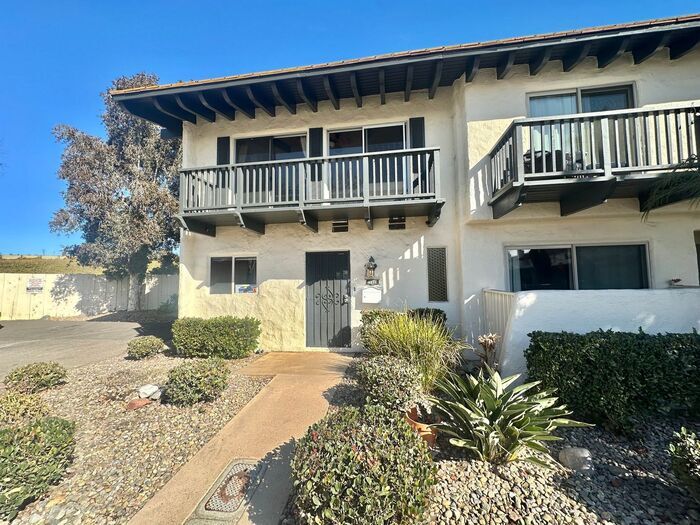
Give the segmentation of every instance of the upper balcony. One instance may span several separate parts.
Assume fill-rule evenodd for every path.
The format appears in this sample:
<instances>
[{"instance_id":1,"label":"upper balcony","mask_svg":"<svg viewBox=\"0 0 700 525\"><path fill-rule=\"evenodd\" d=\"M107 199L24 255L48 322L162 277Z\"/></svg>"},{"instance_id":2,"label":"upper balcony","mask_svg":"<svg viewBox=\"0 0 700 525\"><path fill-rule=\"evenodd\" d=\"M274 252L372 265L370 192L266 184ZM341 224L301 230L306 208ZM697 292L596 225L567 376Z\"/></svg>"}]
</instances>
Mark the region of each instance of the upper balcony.
<instances>
[{"instance_id":1,"label":"upper balcony","mask_svg":"<svg viewBox=\"0 0 700 525\"><path fill-rule=\"evenodd\" d=\"M700 108L691 103L660 105L651 109L633 109L514 120L489 154L489 163L492 194L490 201L494 218L499 218L527 202L559 202L561 215L568 215L601 204L609 198L639 198L641 210L646 208L645 200L651 187L660 175L676 171L679 177L689 158L697 155L700 148ZM679 194L677 198L669 200L668 204L686 198Z\"/></svg>"},{"instance_id":2,"label":"upper balcony","mask_svg":"<svg viewBox=\"0 0 700 525\"><path fill-rule=\"evenodd\" d=\"M180 194L181 218L189 230L214 236L216 226L237 225L263 234L265 230L265 224L299 222L314 231L318 231L318 220L364 219L371 230L373 219L401 216L426 216L428 225L433 226L438 219L444 202L440 197L439 148L416 148L371 153L331 156L192 168L181 171Z\"/></svg>"}]
</instances>

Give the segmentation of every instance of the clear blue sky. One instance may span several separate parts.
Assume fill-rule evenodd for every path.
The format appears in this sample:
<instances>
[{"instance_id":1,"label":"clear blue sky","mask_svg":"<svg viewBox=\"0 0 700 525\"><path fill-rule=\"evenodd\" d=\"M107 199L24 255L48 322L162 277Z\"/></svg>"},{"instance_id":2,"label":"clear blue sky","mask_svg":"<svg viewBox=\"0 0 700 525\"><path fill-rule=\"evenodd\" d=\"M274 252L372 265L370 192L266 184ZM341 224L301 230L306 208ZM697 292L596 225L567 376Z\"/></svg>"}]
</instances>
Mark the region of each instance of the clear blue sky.
<instances>
[{"instance_id":1,"label":"clear blue sky","mask_svg":"<svg viewBox=\"0 0 700 525\"><path fill-rule=\"evenodd\" d=\"M471 1L401 0L396 2L355 0L341 3L322 1L286 1L122 0L118 2L54 0L5 1L0 8L0 202L0 253L59 253L64 245L80 240L50 233L48 223L54 211L60 208L63 185L56 176L61 150L51 135L52 126L64 122L92 134L103 134L99 118L102 108L100 94L116 76L143 71L156 72L163 82L204 78L434 46L680 15L700 11L699 0L649 0Z\"/></svg>"}]
</instances>

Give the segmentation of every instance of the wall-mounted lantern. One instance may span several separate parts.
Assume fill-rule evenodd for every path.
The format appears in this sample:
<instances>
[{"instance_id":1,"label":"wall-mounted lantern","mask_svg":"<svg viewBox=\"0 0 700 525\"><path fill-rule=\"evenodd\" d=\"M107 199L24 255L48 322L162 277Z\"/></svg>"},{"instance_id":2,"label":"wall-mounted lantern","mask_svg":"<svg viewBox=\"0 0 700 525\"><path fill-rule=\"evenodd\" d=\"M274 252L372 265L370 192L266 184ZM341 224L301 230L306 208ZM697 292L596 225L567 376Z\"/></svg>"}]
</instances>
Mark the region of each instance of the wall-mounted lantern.
<instances>
[{"instance_id":1,"label":"wall-mounted lantern","mask_svg":"<svg viewBox=\"0 0 700 525\"><path fill-rule=\"evenodd\" d=\"M380 283L376 276L376 271L377 265L373 257L371 255L368 261L365 265L365 279L367 285L376 285Z\"/></svg>"}]
</instances>

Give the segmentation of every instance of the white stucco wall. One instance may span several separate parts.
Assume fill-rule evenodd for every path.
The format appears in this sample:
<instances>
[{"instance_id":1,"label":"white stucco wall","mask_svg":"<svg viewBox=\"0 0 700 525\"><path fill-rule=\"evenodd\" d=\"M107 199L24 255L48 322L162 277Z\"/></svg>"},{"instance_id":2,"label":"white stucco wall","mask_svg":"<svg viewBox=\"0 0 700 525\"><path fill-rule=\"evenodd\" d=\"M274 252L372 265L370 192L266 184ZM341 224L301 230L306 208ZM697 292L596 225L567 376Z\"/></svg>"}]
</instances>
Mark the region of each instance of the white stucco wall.
<instances>
[{"instance_id":1,"label":"white stucco wall","mask_svg":"<svg viewBox=\"0 0 700 525\"><path fill-rule=\"evenodd\" d=\"M585 333L599 329L636 332L640 328L649 333L669 332L674 333L691 332L693 328L700 329L700 289L668 289L664 290L617 290L541 291L519 292L515 294L515 301L509 323L509 328L503 340L500 364L504 375L526 372L526 362L523 351L529 346L528 333L536 330L556 332L565 331L576 333Z\"/></svg>"}]
</instances>

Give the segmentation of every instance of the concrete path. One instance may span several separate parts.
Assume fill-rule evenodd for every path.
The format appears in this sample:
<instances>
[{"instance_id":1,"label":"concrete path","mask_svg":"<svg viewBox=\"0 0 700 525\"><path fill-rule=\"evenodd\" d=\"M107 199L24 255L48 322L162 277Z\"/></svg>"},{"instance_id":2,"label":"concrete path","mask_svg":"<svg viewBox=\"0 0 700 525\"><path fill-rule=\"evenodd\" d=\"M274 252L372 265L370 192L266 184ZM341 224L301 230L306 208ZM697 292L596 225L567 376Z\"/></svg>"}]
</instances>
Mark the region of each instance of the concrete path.
<instances>
[{"instance_id":1,"label":"concrete path","mask_svg":"<svg viewBox=\"0 0 700 525\"><path fill-rule=\"evenodd\" d=\"M129 340L138 335L156 335L166 339L170 339L170 323L156 322L147 323L102 321L98 320L84 321L16 320L0 322L0 380L15 367L38 361L57 361L70 369L124 354Z\"/></svg>"},{"instance_id":2,"label":"concrete path","mask_svg":"<svg viewBox=\"0 0 700 525\"><path fill-rule=\"evenodd\" d=\"M135 525L180 524L186 521L225 468L235 459L266 459L268 467L239 524L278 525L281 513L287 500L290 488L289 467L293 438L301 437L308 427L326 414L332 389L340 380L351 360L350 356L327 353L270 353L240 371L240 373L261 376L274 376L270 383L185 465L168 482L141 510L129 523ZM192 517L191 524L204 523Z\"/></svg>"}]
</instances>

